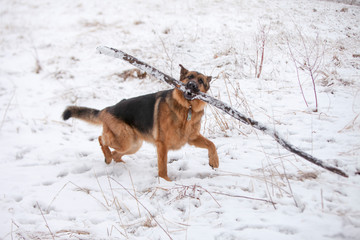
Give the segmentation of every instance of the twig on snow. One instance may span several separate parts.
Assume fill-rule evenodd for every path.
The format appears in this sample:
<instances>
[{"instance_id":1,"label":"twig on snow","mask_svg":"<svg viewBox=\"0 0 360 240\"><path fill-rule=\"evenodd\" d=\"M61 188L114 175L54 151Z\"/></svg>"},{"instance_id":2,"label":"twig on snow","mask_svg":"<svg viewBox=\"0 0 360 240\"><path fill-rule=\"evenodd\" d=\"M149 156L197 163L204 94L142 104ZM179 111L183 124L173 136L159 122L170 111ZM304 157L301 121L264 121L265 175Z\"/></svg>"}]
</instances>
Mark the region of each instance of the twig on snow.
<instances>
[{"instance_id":1,"label":"twig on snow","mask_svg":"<svg viewBox=\"0 0 360 240\"><path fill-rule=\"evenodd\" d=\"M0 125L0 132L2 128L5 121L6 116L9 108L13 99L15 95L16 89L15 89L7 105L4 113L3 118Z\"/></svg>"},{"instance_id":2,"label":"twig on snow","mask_svg":"<svg viewBox=\"0 0 360 240\"><path fill-rule=\"evenodd\" d=\"M262 72L264 60L265 47L267 40L268 35L270 28L266 29L266 25L262 25L259 34L255 36L255 40L257 45L256 48L256 52L255 71L255 77L259 79ZM260 64L258 64L259 56L259 49L261 53L260 61Z\"/></svg>"},{"instance_id":3,"label":"twig on snow","mask_svg":"<svg viewBox=\"0 0 360 240\"><path fill-rule=\"evenodd\" d=\"M71 181L66 182L64 185L58 192L52 200L49 205L47 209L48 212L50 208L53 203L60 194L67 186L68 184L72 184L73 186L77 187L78 190L83 192L87 194L93 198L98 202L107 210L109 210L109 206L106 205L94 196L91 194L89 190L81 187Z\"/></svg>"},{"instance_id":4,"label":"twig on snow","mask_svg":"<svg viewBox=\"0 0 360 240\"><path fill-rule=\"evenodd\" d=\"M45 225L49 231L51 235L53 240L55 240L55 237L50 228L44 215L41 209L41 207L40 207L38 202L36 202L37 206L38 207L43 218L43 221L44 219L46 225Z\"/></svg>"},{"instance_id":5,"label":"twig on snow","mask_svg":"<svg viewBox=\"0 0 360 240\"><path fill-rule=\"evenodd\" d=\"M128 170L129 175L131 182L134 194L135 197L137 201L136 200L138 209L139 217L141 217L141 214L138 200L136 195L136 191L134 185L132 177L130 170Z\"/></svg>"},{"instance_id":6,"label":"twig on snow","mask_svg":"<svg viewBox=\"0 0 360 240\"><path fill-rule=\"evenodd\" d=\"M183 185L177 184L175 185L185 189L185 191L188 189L190 189L194 191L196 190L201 192L205 192L209 194L214 201L216 202L219 207L221 207L221 206L218 201L217 201L213 195L214 194L227 196L231 197L242 198L252 200L260 201L273 204L273 205L277 204L271 200L262 199L239 195L234 195L221 192L217 191L210 191L206 189L205 188L195 184L196 185ZM184 194L183 196L186 196L194 198L193 196L188 195ZM164 189L162 190L166 190L168 189Z\"/></svg>"},{"instance_id":7,"label":"twig on snow","mask_svg":"<svg viewBox=\"0 0 360 240\"><path fill-rule=\"evenodd\" d=\"M211 192L214 194L222 195L236 198L240 198L252 200L260 201L268 203L271 203L273 205L277 204L276 203L272 201L265 199L255 198L246 196L238 195L229 194L221 192Z\"/></svg>"},{"instance_id":8,"label":"twig on snow","mask_svg":"<svg viewBox=\"0 0 360 240\"><path fill-rule=\"evenodd\" d=\"M128 239L129 239L126 228L125 227L122 220L120 212L120 209L122 209L119 202L118 198L115 196L108 172L107 173L107 177L109 185L113 198L113 203L115 206L119 219L121 228L124 230L125 234L125 235L117 229L114 225L112 226L110 234L111 234L113 226L116 230L118 230L120 234L121 234Z\"/></svg>"}]
</instances>

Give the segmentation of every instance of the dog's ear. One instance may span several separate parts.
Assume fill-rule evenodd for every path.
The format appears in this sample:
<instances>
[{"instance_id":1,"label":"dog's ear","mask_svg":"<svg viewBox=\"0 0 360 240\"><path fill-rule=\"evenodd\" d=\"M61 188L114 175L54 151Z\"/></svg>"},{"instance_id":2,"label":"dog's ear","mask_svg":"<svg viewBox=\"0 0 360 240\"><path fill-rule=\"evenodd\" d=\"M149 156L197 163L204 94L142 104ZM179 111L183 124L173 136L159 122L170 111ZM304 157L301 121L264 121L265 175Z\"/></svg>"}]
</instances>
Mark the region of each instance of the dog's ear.
<instances>
[{"instance_id":1,"label":"dog's ear","mask_svg":"<svg viewBox=\"0 0 360 240\"><path fill-rule=\"evenodd\" d=\"M186 75L188 72L188 70L180 64L178 65L181 67L180 76L180 80L184 79Z\"/></svg>"},{"instance_id":2,"label":"dog's ear","mask_svg":"<svg viewBox=\"0 0 360 240\"><path fill-rule=\"evenodd\" d=\"M212 77L211 76L207 76L206 78L206 82L208 83L204 84L206 91L208 91L210 87L210 83L212 79Z\"/></svg>"}]
</instances>

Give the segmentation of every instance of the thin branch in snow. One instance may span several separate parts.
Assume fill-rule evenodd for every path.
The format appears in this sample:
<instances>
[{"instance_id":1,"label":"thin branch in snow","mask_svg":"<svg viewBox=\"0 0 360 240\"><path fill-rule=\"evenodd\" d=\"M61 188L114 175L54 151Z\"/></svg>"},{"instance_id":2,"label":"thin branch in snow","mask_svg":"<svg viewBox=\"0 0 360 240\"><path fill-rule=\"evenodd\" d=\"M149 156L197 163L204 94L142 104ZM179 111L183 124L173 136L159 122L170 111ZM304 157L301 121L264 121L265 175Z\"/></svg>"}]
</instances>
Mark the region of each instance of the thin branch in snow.
<instances>
[{"instance_id":1,"label":"thin branch in snow","mask_svg":"<svg viewBox=\"0 0 360 240\"><path fill-rule=\"evenodd\" d=\"M51 230L45 217L41 209L41 207L40 207L38 202L36 202L38 209L39 209L44 221L45 221L45 224L47 225L45 225L49 231L51 235L53 240L55 240L55 237Z\"/></svg>"},{"instance_id":2,"label":"thin branch in snow","mask_svg":"<svg viewBox=\"0 0 360 240\"><path fill-rule=\"evenodd\" d=\"M0 132L2 128L5 121L6 116L9 108L13 99L15 95L16 90L15 89L6 107L5 111L3 115L3 118L0 125Z\"/></svg>"},{"instance_id":3,"label":"thin branch in snow","mask_svg":"<svg viewBox=\"0 0 360 240\"><path fill-rule=\"evenodd\" d=\"M121 206L117 197L115 196L113 188L111 184L110 177L107 171L107 176L108 182L112 195L113 199L113 203L117 212L119 219L121 228L122 228L125 233L125 235L119 231L120 230L115 227L117 226L111 226L114 227L117 231L118 229L119 233L126 237L128 239L129 239L126 228L125 227L122 220L120 212ZM111 231L112 233L112 228Z\"/></svg>"},{"instance_id":4,"label":"thin branch in snow","mask_svg":"<svg viewBox=\"0 0 360 240\"><path fill-rule=\"evenodd\" d=\"M129 175L131 182L135 198L137 199L136 191L134 185L132 177L130 170L128 170ZM141 217L141 214L138 200L135 202L137 202L138 212L139 213L139 217Z\"/></svg>"},{"instance_id":5,"label":"thin branch in snow","mask_svg":"<svg viewBox=\"0 0 360 240\"><path fill-rule=\"evenodd\" d=\"M100 189L100 193L101 192L103 197L105 201L107 206L110 207L111 206L108 201L103 190L96 174L94 170L94 174L98 185Z\"/></svg>"},{"instance_id":6,"label":"thin branch in snow","mask_svg":"<svg viewBox=\"0 0 360 240\"><path fill-rule=\"evenodd\" d=\"M292 38L298 37L299 39L296 43L292 43L288 36L286 39L288 50L291 58L295 66L298 81L303 98L308 108L308 103L306 99L300 79L299 70L303 71L309 76L312 83L313 92L315 101L315 107L314 112L318 112L318 100L316 86L315 82L318 76L319 68L322 66L325 50L324 44L320 40L318 35L315 39L313 39L304 36L299 26L295 24L297 35ZM300 44L297 43L300 41Z\"/></svg>"},{"instance_id":7,"label":"thin branch in snow","mask_svg":"<svg viewBox=\"0 0 360 240\"><path fill-rule=\"evenodd\" d=\"M261 25L260 28L259 32L255 37L256 47L256 51L255 70L255 77L259 79L262 72L264 61L265 50L265 46L267 41L268 35L270 28L265 25ZM259 62L260 59L260 64Z\"/></svg>"}]
</instances>

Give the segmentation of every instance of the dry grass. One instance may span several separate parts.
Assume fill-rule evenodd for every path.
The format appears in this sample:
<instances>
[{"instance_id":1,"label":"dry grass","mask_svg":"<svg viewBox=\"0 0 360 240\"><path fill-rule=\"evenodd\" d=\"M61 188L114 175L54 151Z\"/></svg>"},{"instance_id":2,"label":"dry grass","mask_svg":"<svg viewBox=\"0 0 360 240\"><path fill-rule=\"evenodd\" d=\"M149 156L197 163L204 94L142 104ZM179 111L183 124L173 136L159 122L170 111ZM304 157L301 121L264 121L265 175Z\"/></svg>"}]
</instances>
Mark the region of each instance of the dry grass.
<instances>
[{"instance_id":1,"label":"dry grass","mask_svg":"<svg viewBox=\"0 0 360 240\"><path fill-rule=\"evenodd\" d=\"M216 109L211 109L214 117L214 123L220 131L224 133L227 137L227 131L235 127L245 136L240 129L241 127L250 128L250 131L255 133L259 143L259 146L264 155L264 156L260 170L262 177L256 179L263 182L265 186L268 198L269 198L268 202L273 203L273 207L276 209L274 197L281 198L285 195L292 198L296 207L299 207L294 194L288 174L285 167L284 161L291 162L287 159L292 158L293 154L286 156L282 156L278 148L278 156L274 156L273 154L269 154L262 143L263 141L256 131L248 126L244 126L242 125L234 119L230 118L223 113L215 110ZM223 73L220 78L223 79L227 94L232 107L241 108L246 115L252 118L254 118L251 107L244 94L238 81L234 80L230 80L229 76ZM209 128L214 130L214 126L210 124ZM267 116L275 122L277 121L272 117Z\"/></svg>"},{"instance_id":2,"label":"dry grass","mask_svg":"<svg viewBox=\"0 0 360 240\"><path fill-rule=\"evenodd\" d=\"M360 113L358 113L344 128L338 131L338 133L342 133L346 131L356 131L360 130L360 123L359 119Z\"/></svg>"},{"instance_id":3,"label":"dry grass","mask_svg":"<svg viewBox=\"0 0 360 240\"><path fill-rule=\"evenodd\" d=\"M219 190L211 190L197 184L189 185L176 184L170 187L151 187L140 194L136 190L132 182L130 171L129 174L132 189L126 187L108 174L101 179L107 178L107 181L103 181L95 174L94 174L98 187L99 191L92 190L80 186L72 182L66 183L56 194L44 212L39 205L37 207L41 213L45 226L49 232L33 232L23 230L19 224L13 223L12 228L11 234L26 239L91 239L91 234L88 230L70 229L63 229L56 231L52 231L46 217L53 205L64 190L70 186L75 187L72 191L79 191L92 198L108 212L116 211L119 220L108 226L107 231L108 236L112 238L115 234L119 234L125 239L131 239L137 228L141 227L150 228L160 228L169 239L173 239L172 233L181 231L186 232L189 226L191 207L190 200L197 200L197 207L201 207L204 198L211 199L217 207L221 208L221 203L217 200L217 196L232 198L239 198L250 201L257 201L274 205L276 204L271 200L259 198L226 192ZM166 204L176 206L178 202L189 198L189 205L187 211L184 208L188 215L188 222L178 222L167 219L161 212L155 212L147 208L148 201L159 197L163 198L164 194L160 192L165 192L169 200ZM119 199L124 199L124 195L119 195L120 192L125 193L127 201L131 201L131 199L137 203L138 207L138 214L133 214L134 209L130 209ZM130 214L136 219L129 220L126 214Z\"/></svg>"},{"instance_id":4,"label":"dry grass","mask_svg":"<svg viewBox=\"0 0 360 240\"><path fill-rule=\"evenodd\" d=\"M315 101L315 107L314 112L318 112L318 100L316 86L316 81L318 78L319 74L324 73L323 68L323 63L325 51L325 45L322 41L318 35L314 38L309 37L304 35L301 29L295 24L296 35L286 37L286 41L289 55L294 64L297 76L298 83L305 103L308 108L309 106L308 101L306 97L304 92L303 85L300 72L305 73L311 81L312 85L312 89Z\"/></svg>"},{"instance_id":5,"label":"dry grass","mask_svg":"<svg viewBox=\"0 0 360 240\"><path fill-rule=\"evenodd\" d=\"M224 134L225 138L231 136L227 133L230 131L236 130L238 134L242 135L247 136L241 129L243 125L239 123L239 121L231 117L227 114L216 108L210 105L209 105L212 115L213 122L211 120L209 124L206 117L204 125L209 125L205 128L209 133L214 134L219 131ZM249 113L248 108L247 102L244 96L239 84L234 82L230 81L230 77L226 73L222 72L215 78L223 80L227 92L227 96L225 96L231 107L235 107L240 106L245 109L246 113ZM219 91L215 97L220 100L222 97ZM210 88L211 95L215 96L214 95ZM235 99L235 103L233 104L234 99Z\"/></svg>"},{"instance_id":6,"label":"dry grass","mask_svg":"<svg viewBox=\"0 0 360 240\"><path fill-rule=\"evenodd\" d=\"M156 224L156 225L160 227L169 238L169 239L173 239L169 233L160 223L156 218L142 202L140 202L138 198L134 195L119 182L115 179L111 177L110 178L110 179L123 188L138 204L148 213L148 217L144 224L146 226L150 226L145 224L148 223L149 219L153 220Z\"/></svg>"},{"instance_id":7,"label":"dry grass","mask_svg":"<svg viewBox=\"0 0 360 240\"><path fill-rule=\"evenodd\" d=\"M112 74L118 77L123 79L125 82L128 79L143 79L147 77L147 76L146 72L143 72L138 69L128 69L130 70L126 70L120 73L118 73Z\"/></svg>"},{"instance_id":8,"label":"dry grass","mask_svg":"<svg viewBox=\"0 0 360 240\"><path fill-rule=\"evenodd\" d=\"M0 124L0 132L5 122L8 111L11 104L15 95L16 91L16 89L15 89L12 94L6 106L3 116L2 120Z\"/></svg>"},{"instance_id":9,"label":"dry grass","mask_svg":"<svg viewBox=\"0 0 360 240\"><path fill-rule=\"evenodd\" d=\"M260 25L259 30L259 32L255 35L256 53L255 61L254 65L255 69L255 76L256 78L260 78L262 71L264 62L265 52L265 45L267 44L270 27L269 27L265 25Z\"/></svg>"},{"instance_id":10,"label":"dry grass","mask_svg":"<svg viewBox=\"0 0 360 240\"><path fill-rule=\"evenodd\" d=\"M39 58L36 48L35 51L35 67L34 72L37 74L39 74L43 69L39 59Z\"/></svg>"}]
</instances>

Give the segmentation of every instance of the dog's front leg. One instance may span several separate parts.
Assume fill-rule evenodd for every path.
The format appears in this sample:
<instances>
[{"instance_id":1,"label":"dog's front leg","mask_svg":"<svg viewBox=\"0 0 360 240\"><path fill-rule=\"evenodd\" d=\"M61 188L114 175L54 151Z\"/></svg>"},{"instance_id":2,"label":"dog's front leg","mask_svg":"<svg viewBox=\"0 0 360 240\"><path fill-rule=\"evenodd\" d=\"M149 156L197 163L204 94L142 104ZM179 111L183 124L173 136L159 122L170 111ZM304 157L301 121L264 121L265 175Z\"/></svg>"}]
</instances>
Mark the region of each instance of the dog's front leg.
<instances>
[{"instance_id":1,"label":"dog's front leg","mask_svg":"<svg viewBox=\"0 0 360 240\"><path fill-rule=\"evenodd\" d=\"M158 141L156 144L157 148L158 162L158 173L159 177L163 178L168 181L172 181L170 179L167 175L167 154L168 150L166 146L163 142Z\"/></svg>"},{"instance_id":2,"label":"dog's front leg","mask_svg":"<svg viewBox=\"0 0 360 240\"><path fill-rule=\"evenodd\" d=\"M215 145L212 142L201 135L200 134L193 139L190 139L188 143L197 147L208 149L209 161L209 165L214 168L218 168L219 166L219 161L218 156Z\"/></svg>"}]
</instances>

